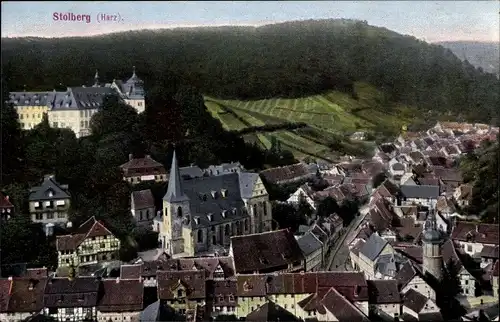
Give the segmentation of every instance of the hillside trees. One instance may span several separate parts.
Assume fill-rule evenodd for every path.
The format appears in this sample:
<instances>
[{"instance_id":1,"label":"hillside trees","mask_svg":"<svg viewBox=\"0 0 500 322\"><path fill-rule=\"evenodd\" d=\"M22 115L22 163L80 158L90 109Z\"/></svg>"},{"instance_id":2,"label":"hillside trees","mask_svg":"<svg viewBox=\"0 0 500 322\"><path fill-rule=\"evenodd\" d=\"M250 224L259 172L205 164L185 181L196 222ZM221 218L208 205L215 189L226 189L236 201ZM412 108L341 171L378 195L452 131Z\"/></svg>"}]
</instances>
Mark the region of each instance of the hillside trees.
<instances>
[{"instance_id":1,"label":"hillside trees","mask_svg":"<svg viewBox=\"0 0 500 322\"><path fill-rule=\"evenodd\" d=\"M448 50L438 45L432 45L408 36L400 35L384 28L375 27L358 21L341 19L337 20L313 20L275 24L256 28L248 27L205 28L131 32L90 38L44 39L2 39L2 64L13 89L31 88L52 90L57 84L81 86L82 80L91 80L95 64L105 79L117 77L124 79L130 76L130 65L135 64L146 84L153 84L159 79L169 77L173 95L178 89L175 78L181 79L208 95L223 98L254 99L276 97L294 97L314 94L333 89L343 91L355 96L352 86L353 81L363 81L381 88L391 100L415 106L424 112L433 111L439 115L448 113L465 119L489 122L498 118L499 93L490 89L499 87L499 80L493 75L485 73L462 61ZM60 72L76 54L84 59L80 65L69 72ZM44 75L44 81L40 82L39 75ZM149 48L142 52L136 48Z\"/></svg>"}]
</instances>

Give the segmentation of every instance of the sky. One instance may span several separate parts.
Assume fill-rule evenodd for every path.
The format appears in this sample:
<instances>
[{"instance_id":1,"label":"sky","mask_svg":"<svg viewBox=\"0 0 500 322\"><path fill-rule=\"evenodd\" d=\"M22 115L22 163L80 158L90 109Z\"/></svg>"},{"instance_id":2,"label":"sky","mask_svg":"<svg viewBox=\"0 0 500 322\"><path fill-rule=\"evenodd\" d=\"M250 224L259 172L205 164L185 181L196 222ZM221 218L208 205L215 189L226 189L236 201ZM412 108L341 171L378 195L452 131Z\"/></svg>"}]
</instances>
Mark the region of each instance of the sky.
<instances>
[{"instance_id":1,"label":"sky","mask_svg":"<svg viewBox=\"0 0 500 322\"><path fill-rule=\"evenodd\" d=\"M155 1L135 2L129 1L112 2L100 1L63 1L59 2L1 1L1 27L2 37L20 37L29 36L48 37L87 36L129 30L168 28L192 26L247 25L255 26L293 20L341 18L365 20L371 25L385 27L402 34L411 35L428 42L465 40L470 41L499 41L499 32L500 0L489 1L201 1L186 1L164 2ZM61 16L65 19L65 15L81 21L61 21ZM108 22L102 19L103 15L109 17Z\"/></svg>"}]
</instances>

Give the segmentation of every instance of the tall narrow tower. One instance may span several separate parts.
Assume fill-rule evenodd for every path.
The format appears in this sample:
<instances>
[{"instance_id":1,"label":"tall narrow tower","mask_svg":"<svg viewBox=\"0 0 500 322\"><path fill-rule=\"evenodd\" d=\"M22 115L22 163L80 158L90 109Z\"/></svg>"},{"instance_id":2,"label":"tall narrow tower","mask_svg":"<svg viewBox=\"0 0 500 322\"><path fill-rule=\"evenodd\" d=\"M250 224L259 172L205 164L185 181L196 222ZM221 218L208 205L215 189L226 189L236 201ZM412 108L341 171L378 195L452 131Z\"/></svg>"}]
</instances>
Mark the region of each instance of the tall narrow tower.
<instances>
[{"instance_id":1,"label":"tall narrow tower","mask_svg":"<svg viewBox=\"0 0 500 322\"><path fill-rule=\"evenodd\" d=\"M438 280L441 280L443 276L443 259L441 247L443 243L443 239L441 234L437 228L435 213L434 209L432 209L426 222L422 240L423 242L423 268L424 274L428 272Z\"/></svg>"},{"instance_id":2,"label":"tall narrow tower","mask_svg":"<svg viewBox=\"0 0 500 322\"><path fill-rule=\"evenodd\" d=\"M163 198L163 232L160 233L162 240L161 240L163 248L172 255L180 253L184 251L184 242L182 234L182 227L184 223L189 223L190 219L190 205L188 196L182 190L180 173L175 151L174 149L167 191Z\"/></svg>"},{"instance_id":3,"label":"tall narrow tower","mask_svg":"<svg viewBox=\"0 0 500 322\"><path fill-rule=\"evenodd\" d=\"M94 79L94 83L93 87L99 87L99 78L98 71L97 69L95 75Z\"/></svg>"}]
</instances>

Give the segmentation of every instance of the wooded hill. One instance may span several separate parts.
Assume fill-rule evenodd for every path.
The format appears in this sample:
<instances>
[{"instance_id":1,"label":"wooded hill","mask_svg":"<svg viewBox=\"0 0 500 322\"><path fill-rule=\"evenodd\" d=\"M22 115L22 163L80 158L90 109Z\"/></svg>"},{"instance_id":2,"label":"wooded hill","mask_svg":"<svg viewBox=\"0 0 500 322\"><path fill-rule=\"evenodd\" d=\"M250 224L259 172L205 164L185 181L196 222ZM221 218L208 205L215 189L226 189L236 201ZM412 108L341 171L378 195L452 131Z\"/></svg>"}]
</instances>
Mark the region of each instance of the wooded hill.
<instances>
[{"instance_id":1,"label":"wooded hill","mask_svg":"<svg viewBox=\"0 0 500 322\"><path fill-rule=\"evenodd\" d=\"M355 81L367 82L381 89L389 100L420 108L424 111L432 110L455 115L460 113L464 119L487 122L496 121L500 104L498 91L499 81L494 75L484 73L458 58L449 50L437 45L428 44L413 37L401 35L387 29L368 25L365 21L343 20L310 20L297 22L289 22L258 27L225 27L135 31L92 37L45 39L38 38L2 39L2 66L9 88L19 90L52 89L60 84L65 87L92 83L93 74L97 68L103 80L110 81L114 78L129 78L133 64L149 87L160 74L173 73L195 86L204 94L223 99L262 99L274 97L298 97L321 93L327 90L341 90L357 97L352 85Z\"/></svg>"}]
</instances>

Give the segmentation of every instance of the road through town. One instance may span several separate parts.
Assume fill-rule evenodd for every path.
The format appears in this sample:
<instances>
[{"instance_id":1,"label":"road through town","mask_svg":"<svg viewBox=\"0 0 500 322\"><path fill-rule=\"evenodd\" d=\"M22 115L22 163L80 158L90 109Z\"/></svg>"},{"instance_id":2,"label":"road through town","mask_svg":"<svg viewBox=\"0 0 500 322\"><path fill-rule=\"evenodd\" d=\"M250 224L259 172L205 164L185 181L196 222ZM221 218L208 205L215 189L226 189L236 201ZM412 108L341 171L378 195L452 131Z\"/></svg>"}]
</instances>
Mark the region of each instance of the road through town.
<instances>
[{"instance_id":1,"label":"road through town","mask_svg":"<svg viewBox=\"0 0 500 322\"><path fill-rule=\"evenodd\" d=\"M349 225L345 233L337 242L333 247L334 248L331 252L330 256L327 261L328 265L326 266L327 270L341 271L345 270L345 264L349 256L349 250L346 241L348 242L354 238L354 235L357 231L357 229L363 221L367 214L369 210L368 204L361 207L359 212L359 216L354 219Z\"/></svg>"}]
</instances>

